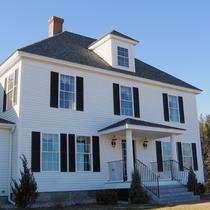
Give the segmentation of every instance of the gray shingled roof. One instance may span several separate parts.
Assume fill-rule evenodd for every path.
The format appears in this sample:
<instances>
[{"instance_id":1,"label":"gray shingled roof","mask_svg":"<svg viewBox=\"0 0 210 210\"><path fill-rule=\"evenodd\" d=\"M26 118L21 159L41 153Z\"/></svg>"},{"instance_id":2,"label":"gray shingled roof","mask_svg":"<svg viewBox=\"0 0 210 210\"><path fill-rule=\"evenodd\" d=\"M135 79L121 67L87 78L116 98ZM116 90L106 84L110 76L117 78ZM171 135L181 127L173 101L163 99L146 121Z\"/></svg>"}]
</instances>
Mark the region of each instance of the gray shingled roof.
<instances>
[{"instance_id":1,"label":"gray shingled roof","mask_svg":"<svg viewBox=\"0 0 210 210\"><path fill-rule=\"evenodd\" d=\"M13 122L0 118L0 123L3 124L15 124Z\"/></svg>"},{"instance_id":2,"label":"gray shingled roof","mask_svg":"<svg viewBox=\"0 0 210 210\"><path fill-rule=\"evenodd\" d=\"M138 42L138 41L130 37L115 30L113 30L108 34L111 34L122 37L122 38L129 39L133 41Z\"/></svg>"},{"instance_id":3,"label":"gray shingled roof","mask_svg":"<svg viewBox=\"0 0 210 210\"><path fill-rule=\"evenodd\" d=\"M160 124L148 122L134 119L130 118L126 118L126 119L120 121L109 126L99 130L98 132L100 132L115 128L126 125L126 124L133 125L145 126L157 128L173 129L180 130L186 130L184 129L183 129L175 127L168 126Z\"/></svg>"},{"instance_id":4,"label":"gray shingled roof","mask_svg":"<svg viewBox=\"0 0 210 210\"><path fill-rule=\"evenodd\" d=\"M137 59L135 59L136 72L131 72L115 68L113 68L93 51L88 49L88 46L92 43L96 41L96 39L80 35L65 31L65 32L59 34L28 46L18 49L21 51L34 54L48 57L62 60L76 63L90 66L100 68L102 72L105 70L112 71L124 74L131 75L138 77L152 80L173 85L192 89L201 90L175 77L164 72Z\"/></svg>"}]
</instances>

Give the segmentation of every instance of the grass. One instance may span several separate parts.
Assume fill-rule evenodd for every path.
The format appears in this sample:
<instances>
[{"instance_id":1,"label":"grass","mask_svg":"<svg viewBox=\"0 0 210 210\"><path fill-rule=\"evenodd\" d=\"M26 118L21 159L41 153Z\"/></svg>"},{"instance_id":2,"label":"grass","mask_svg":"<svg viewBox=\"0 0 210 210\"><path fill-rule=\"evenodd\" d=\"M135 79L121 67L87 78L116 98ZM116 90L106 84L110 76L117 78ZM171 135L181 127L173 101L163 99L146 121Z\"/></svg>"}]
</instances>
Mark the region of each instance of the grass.
<instances>
[{"instance_id":1,"label":"grass","mask_svg":"<svg viewBox=\"0 0 210 210\"><path fill-rule=\"evenodd\" d=\"M115 205L111 206L103 205L79 205L66 208L50 208L50 210L138 210L138 209L141 210L143 209L148 210L210 210L210 202L203 202L201 203L184 204L170 205L165 206L155 205ZM49 210L49 209L42 208L38 210Z\"/></svg>"}]
</instances>

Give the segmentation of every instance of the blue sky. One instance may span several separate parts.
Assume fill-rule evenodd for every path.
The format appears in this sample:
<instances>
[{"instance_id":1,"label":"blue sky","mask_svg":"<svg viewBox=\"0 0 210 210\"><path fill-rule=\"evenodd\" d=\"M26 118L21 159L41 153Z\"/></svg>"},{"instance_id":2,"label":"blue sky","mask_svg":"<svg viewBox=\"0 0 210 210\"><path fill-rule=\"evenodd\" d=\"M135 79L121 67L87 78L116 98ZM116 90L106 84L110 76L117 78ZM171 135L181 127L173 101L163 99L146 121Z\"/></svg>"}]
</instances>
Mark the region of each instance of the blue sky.
<instances>
[{"instance_id":1,"label":"blue sky","mask_svg":"<svg viewBox=\"0 0 210 210\"><path fill-rule=\"evenodd\" d=\"M135 50L136 57L202 89L204 92L197 97L199 113L210 114L210 1L206 0L175 0L171 1L165 0L131 0L127 1L117 0L74 0L64 0L60 1L52 0L39 0L33 1L23 0L17 1L13 0L1 1L0 23L1 27L0 44L0 62L7 58L16 49L47 37L48 28L48 24L47 20L52 16L59 16L65 18L64 29L73 32L97 38L114 29L126 34L140 41Z\"/></svg>"}]
</instances>

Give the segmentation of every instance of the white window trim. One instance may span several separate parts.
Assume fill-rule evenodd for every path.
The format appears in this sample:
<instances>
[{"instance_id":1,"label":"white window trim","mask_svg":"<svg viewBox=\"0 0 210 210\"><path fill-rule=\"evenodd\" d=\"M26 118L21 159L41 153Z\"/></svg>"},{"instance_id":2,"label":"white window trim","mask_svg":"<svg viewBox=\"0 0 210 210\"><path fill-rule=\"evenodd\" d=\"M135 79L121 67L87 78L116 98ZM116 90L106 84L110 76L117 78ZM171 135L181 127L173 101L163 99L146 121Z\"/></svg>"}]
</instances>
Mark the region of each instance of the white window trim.
<instances>
[{"instance_id":1,"label":"white window trim","mask_svg":"<svg viewBox=\"0 0 210 210\"><path fill-rule=\"evenodd\" d=\"M92 136L82 135L75 135L75 172L80 173L93 173L93 159L92 144ZM81 171L77 169L77 160L78 162L77 157L77 137L78 137L80 136L85 137L89 137L90 139L90 150L91 154L90 152L91 158L91 170L89 171Z\"/></svg>"},{"instance_id":2,"label":"white window trim","mask_svg":"<svg viewBox=\"0 0 210 210\"><path fill-rule=\"evenodd\" d=\"M60 134L55 133L43 132L41 134L41 139L40 144L41 142L40 148L41 152L40 150L40 172L45 173L59 173L61 168L60 163L61 165L60 160ZM43 160L42 155L42 146L43 134L45 134L58 135L58 170L53 171L43 170L42 165L42 158Z\"/></svg>"},{"instance_id":3,"label":"white window trim","mask_svg":"<svg viewBox=\"0 0 210 210\"><path fill-rule=\"evenodd\" d=\"M117 51L116 49L117 53L116 52L117 56L117 64L119 67L123 67L124 68L129 69L130 65L130 64L129 60L130 62L129 57L129 49L125 47L117 46ZM118 47L121 48L127 49L128 51L128 57L123 56L119 56L118 53ZM119 65L118 57L127 58L128 58L128 66L123 65Z\"/></svg>"},{"instance_id":4,"label":"white window trim","mask_svg":"<svg viewBox=\"0 0 210 210\"><path fill-rule=\"evenodd\" d=\"M59 82L58 87L59 85L58 90L58 99L59 97L58 104L59 102L58 106L60 109L69 110L76 110L76 102L77 104L76 97L76 76L69 75L61 73L59 73L59 80L58 84ZM74 79L74 91L75 89L74 98L74 102L75 100L74 107L72 108L65 108L60 106L60 85L61 75L73 77Z\"/></svg>"},{"instance_id":5,"label":"white window trim","mask_svg":"<svg viewBox=\"0 0 210 210\"><path fill-rule=\"evenodd\" d=\"M10 110L12 108L16 105L17 105L18 95L17 97L18 92L18 88L19 76L19 70L18 68L16 69L6 76L5 79L7 79L7 82L5 90L7 98L6 96L6 111ZM12 89L8 92L8 88L9 80L8 78L13 74L14 74L14 81ZM8 102L7 104L8 97L8 93L11 92L12 92L12 104L8 109ZM15 102L14 97L14 90L16 87L16 96L17 98L15 103L14 100ZM15 85L16 75L16 71L18 71L17 85L16 83Z\"/></svg>"},{"instance_id":6,"label":"white window trim","mask_svg":"<svg viewBox=\"0 0 210 210\"><path fill-rule=\"evenodd\" d=\"M134 106L133 91L133 87L124 85L119 85L119 92L120 106L120 115L123 116L134 117ZM131 88L131 93L132 107L132 115L126 115L122 114L121 99L121 87L127 87Z\"/></svg>"},{"instance_id":7,"label":"white window trim","mask_svg":"<svg viewBox=\"0 0 210 210\"><path fill-rule=\"evenodd\" d=\"M186 167L184 164L184 157L189 157L187 158L191 157L191 166L194 171L193 160L192 148L191 143L181 143L182 145L182 156L183 162L183 166ZM189 144L190 146L190 150L191 156L184 156L184 152L183 145L185 144Z\"/></svg>"},{"instance_id":8,"label":"white window trim","mask_svg":"<svg viewBox=\"0 0 210 210\"><path fill-rule=\"evenodd\" d=\"M180 112L179 108L178 97L179 96L175 95L168 94L168 107L169 117L169 121L173 123L180 123ZM170 96L175 97L177 98L177 105L178 117L178 121L174 121L170 119L170 112L169 99Z\"/></svg>"}]
</instances>

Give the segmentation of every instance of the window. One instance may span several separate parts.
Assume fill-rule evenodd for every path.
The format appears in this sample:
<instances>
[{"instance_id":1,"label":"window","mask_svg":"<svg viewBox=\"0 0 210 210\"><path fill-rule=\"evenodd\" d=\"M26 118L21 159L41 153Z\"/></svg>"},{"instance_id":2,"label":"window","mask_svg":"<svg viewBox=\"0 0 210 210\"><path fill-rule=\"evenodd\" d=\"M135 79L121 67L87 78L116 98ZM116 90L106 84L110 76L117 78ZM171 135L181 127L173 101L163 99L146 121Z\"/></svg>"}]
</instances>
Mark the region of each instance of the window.
<instances>
[{"instance_id":1,"label":"window","mask_svg":"<svg viewBox=\"0 0 210 210\"><path fill-rule=\"evenodd\" d=\"M65 75L60 75L60 107L62 108L66 108L75 109L75 81L74 77Z\"/></svg>"},{"instance_id":2,"label":"window","mask_svg":"<svg viewBox=\"0 0 210 210\"><path fill-rule=\"evenodd\" d=\"M188 170L191 166L192 168L192 155L191 144L189 143L182 143L182 147L183 163L184 167L188 168Z\"/></svg>"},{"instance_id":3,"label":"window","mask_svg":"<svg viewBox=\"0 0 210 210\"><path fill-rule=\"evenodd\" d=\"M162 151L163 161L171 160L171 143L169 142L162 142Z\"/></svg>"},{"instance_id":4,"label":"window","mask_svg":"<svg viewBox=\"0 0 210 210\"><path fill-rule=\"evenodd\" d=\"M133 106L132 95L132 91L131 87L121 86L120 89L120 99L121 109L121 113L122 115L133 116Z\"/></svg>"},{"instance_id":5,"label":"window","mask_svg":"<svg viewBox=\"0 0 210 210\"><path fill-rule=\"evenodd\" d=\"M42 171L59 171L59 150L58 135L56 134L42 134Z\"/></svg>"},{"instance_id":6,"label":"window","mask_svg":"<svg viewBox=\"0 0 210 210\"><path fill-rule=\"evenodd\" d=\"M178 97L176 96L169 95L168 98L169 115L169 117L170 121L175 122L179 122L179 114L178 101Z\"/></svg>"},{"instance_id":7,"label":"window","mask_svg":"<svg viewBox=\"0 0 210 210\"><path fill-rule=\"evenodd\" d=\"M91 141L90 137L82 136L77 136L77 171L91 171Z\"/></svg>"},{"instance_id":8,"label":"window","mask_svg":"<svg viewBox=\"0 0 210 210\"><path fill-rule=\"evenodd\" d=\"M126 67L129 67L128 51L128 49L120 47L116 48L118 49L118 65Z\"/></svg>"},{"instance_id":9,"label":"window","mask_svg":"<svg viewBox=\"0 0 210 210\"><path fill-rule=\"evenodd\" d=\"M18 77L18 70L17 70L11 74L7 77L7 81L6 94L7 98L6 96L6 108L7 110L11 108L13 106L17 104L17 93Z\"/></svg>"}]
</instances>

